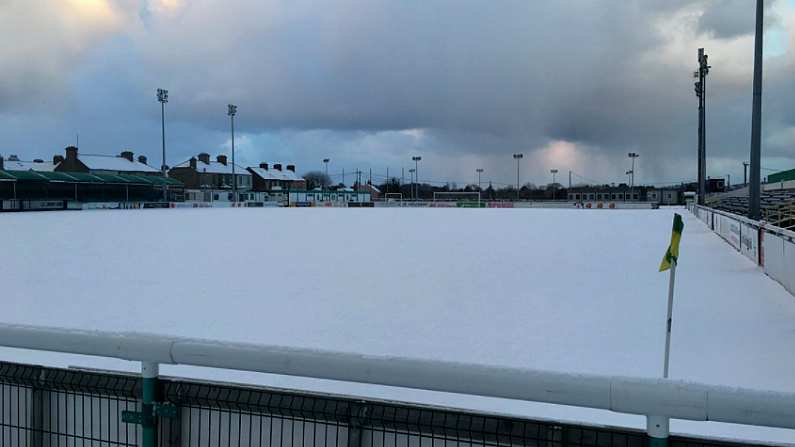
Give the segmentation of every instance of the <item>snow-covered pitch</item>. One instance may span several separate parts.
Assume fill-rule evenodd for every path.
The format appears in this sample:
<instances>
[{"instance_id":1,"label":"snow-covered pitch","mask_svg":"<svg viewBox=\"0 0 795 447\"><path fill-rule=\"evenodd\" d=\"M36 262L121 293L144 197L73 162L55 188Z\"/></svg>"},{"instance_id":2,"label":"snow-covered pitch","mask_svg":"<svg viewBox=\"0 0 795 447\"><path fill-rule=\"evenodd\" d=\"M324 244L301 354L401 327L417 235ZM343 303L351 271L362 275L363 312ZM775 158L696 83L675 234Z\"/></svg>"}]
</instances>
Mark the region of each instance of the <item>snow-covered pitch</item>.
<instances>
[{"instance_id":1,"label":"snow-covered pitch","mask_svg":"<svg viewBox=\"0 0 795 447\"><path fill-rule=\"evenodd\" d=\"M662 376L668 274L656 271L669 241L673 210L455 209L258 209L248 208L25 213L0 215L0 228L5 236L0 274L3 308L1 322L115 331L136 331L184 336L561 371L651 377ZM768 390L795 391L795 298L686 211L677 209L685 218L674 308L670 378ZM643 428L644 418L595 410L384 387L192 367L163 366L162 374L278 386L425 403L529 417ZM795 431L673 420L671 432L795 443ZM74 365L135 371L139 366L131 362L0 348L0 359L57 366Z\"/></svg>"}]
</instances>

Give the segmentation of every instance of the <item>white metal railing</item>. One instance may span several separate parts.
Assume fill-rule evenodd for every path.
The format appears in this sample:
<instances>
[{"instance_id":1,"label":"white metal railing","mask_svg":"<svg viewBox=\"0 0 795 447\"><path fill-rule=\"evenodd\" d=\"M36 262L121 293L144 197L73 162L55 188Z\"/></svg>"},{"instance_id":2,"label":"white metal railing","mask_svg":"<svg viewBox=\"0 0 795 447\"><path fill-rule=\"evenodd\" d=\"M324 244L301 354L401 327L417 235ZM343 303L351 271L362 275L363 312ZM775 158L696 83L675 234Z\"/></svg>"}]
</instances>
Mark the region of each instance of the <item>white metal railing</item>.
<instances>
[{"instance_id":1,"label":"white metal railing","mask_svg":"<svg viewBox=\"0 0 795 447\"><path fill-rule=\"evenodd\" d=\"M9 347L97 356L139 361L150 371L158 364L190 365L335 380L548 403L607 410L647 416L648 433L655 438L667 438L669 418L703 421L713 421L795 429L795 393L736 388L664 379L621 377L586 374L573 374L518 368L383 356L373 356L344 352L325 351L277 346L227 342L137 333L115 333L20 325L0 324L0 344Z\"/></svg>"},{"instance_id":2,"label":"white metal railing","mask_svg":"<svg viewBox=\"0 0 795 447\"><path fill-rule=\"evenodd\" d=\"M795 296L795 232L774 226L762 221L756 221L743 216L694 204L689 210L706 224L713 231L718 234L744 255L762 267L767 275L779 283Z\"/></svg>"}]
</instances>

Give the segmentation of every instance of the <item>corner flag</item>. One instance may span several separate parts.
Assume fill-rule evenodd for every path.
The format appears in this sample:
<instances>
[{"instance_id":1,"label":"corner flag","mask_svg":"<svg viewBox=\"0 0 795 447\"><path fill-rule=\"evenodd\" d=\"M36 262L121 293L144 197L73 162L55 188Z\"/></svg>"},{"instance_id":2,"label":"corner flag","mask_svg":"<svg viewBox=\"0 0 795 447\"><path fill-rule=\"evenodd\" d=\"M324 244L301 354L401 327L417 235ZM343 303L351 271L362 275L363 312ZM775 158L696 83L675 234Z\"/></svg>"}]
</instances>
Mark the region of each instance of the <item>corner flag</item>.
<instances>
[{"instance_id":1,"label":"corner flag","mask_svg":"<svg viewBox=\"0 0 795 447\"><path fill-rule=\"evenodd\" d=\"M682 231L684 227L683 221L681 215L675 213L674 216L671 240L670 244L664 256L660 265L659 271L662 272L670 269L672 265L677 262L679 254L679 247Z\"/></svg>"}]
</instances>

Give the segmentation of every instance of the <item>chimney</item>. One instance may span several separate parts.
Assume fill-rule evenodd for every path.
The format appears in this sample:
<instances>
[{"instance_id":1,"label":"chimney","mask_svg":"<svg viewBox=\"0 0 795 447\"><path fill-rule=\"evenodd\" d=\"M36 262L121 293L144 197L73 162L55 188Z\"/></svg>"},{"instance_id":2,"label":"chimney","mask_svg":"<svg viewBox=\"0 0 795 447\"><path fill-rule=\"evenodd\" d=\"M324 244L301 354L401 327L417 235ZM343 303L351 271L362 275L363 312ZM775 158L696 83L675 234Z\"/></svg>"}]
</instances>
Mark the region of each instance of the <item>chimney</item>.
<instances>
[{"instance_id":1,"label":"chimney","mask_svg":"<svg viewBox=\"0 0 795 447\"><path fill-rule=\"evenodd\" d=\"M65 148L66 160L71 161L69 162L74 162L77 160L78 154L78 148L73 146L68 146L70 147Z\"/></svg>"},{"instance_id":2,"label":"chimney","mask_svg":"<svg viewBox=\"0 0 795 447\"><path fill-rule=\"evenodd\" d=\"M259 167L265 170L268 170L268 163L264 163L264 162L259 164Z\"/></svg>"},{"instance_id":3,"label":"chimney","mask_svg":"<svg viewBox=\"0 0 795 447\"><path fill-rule=\"evenodd\" d=\"M134 155L132 151L124 151L120 153L120 157L124 158L131 162L133 162L133 159Z\"/></svg>"},{"instance_id":4,"label":"chimney","mask_svg":"<svg viewBox=\"0 0 795 447\"><path fill-rule=\"evenodd\" d=\"M225 155L217 155L216 160L218 162L224 165L225 167L227 164L227 156Z\"/></svg>"},{"instance_id":5,"label":"chimney","mask_svg":"<svg viewBox=\"0 0 795 447\"><path fill-rule=\"evenodd\" d=\"M200 153L198 156L198 160L202 161L203 163L208 164L210 163L210 155L207 153Z\"/></svg>"},{"instance_id":6,"label":"chimney","mask_svg":"<svg viewBox=\"0 0 795 447\"><path fill-rule=\"evenodd\" d=\"M278 171L282 171L282 165L279 163L275 163L274 165L273 163L273 168Z\"/></svg>"},{"instance_id":7,"label":"chimney","mask_svg":"<svg viewBox=\"0 0 795 447\"><path fill-rule=\"evenodd\" d=\"M197 160L195 157L191 157L189 161L189 165L191 169L196 170L197 168Z\"/></svg>"},{"instance_id":8,"label":"chimney","mask_svg":"<svg viewBox=\"0 0 795 447\"><path fill-rule=\"evenodd\" d=\"M138 158L138 162L145 165L147 164L147 157L143 155L139 155Z\"/></svg>"},{"instance_id":9,"label":"chimney","mask_svg":"<svg viewBox=\"0 0 795 447\"><path fill-rule=\"evenodd\" d=\"M295 173L295 166L293 165L287 165L286 168L287 170L292 172Z\"/></svg>"},{"instance_id":10,"label":"chimney","mask_svg":"<svg viewBox=\"0 0 795 447\"><path fill-rule=\"evenodd\" d=\"M53 158L53 164L56 165L64 161L64 157L60 155L54 155Z\"/></svg>"}]
</instances>

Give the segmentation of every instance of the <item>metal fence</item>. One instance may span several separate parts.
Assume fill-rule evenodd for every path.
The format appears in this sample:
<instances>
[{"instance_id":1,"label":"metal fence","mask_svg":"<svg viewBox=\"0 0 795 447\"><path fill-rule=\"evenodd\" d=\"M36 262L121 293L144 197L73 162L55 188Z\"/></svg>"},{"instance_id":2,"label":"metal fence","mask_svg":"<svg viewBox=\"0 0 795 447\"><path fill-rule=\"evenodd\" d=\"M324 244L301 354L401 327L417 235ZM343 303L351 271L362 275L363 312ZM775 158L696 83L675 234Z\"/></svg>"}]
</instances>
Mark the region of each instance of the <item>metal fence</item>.
<instances>
[{"instance_id":1,"label":"metal fence","mask_svg":"<svg viewBox=\"0 0 795 447\"><path fill-rule=\"evenodd\" d=\"M161 378L158 388L160 400L175 406L173 414L157 417L158 445L199 447L224 446L423 447L513 446L563 447L570 446L644 446L648 442L645 433L639 430L571 425L482 414L400 403L364 400L319 394L179 379ZM138 446L141 435L140 426L122 421L124 412L140 411L141 380L135 375L51 368L0 362L0 446L44 447L57 446L71 447ZM668 445L680 447L730 446L741 444L671 437Z\"/></svg>"}]
</instances>

